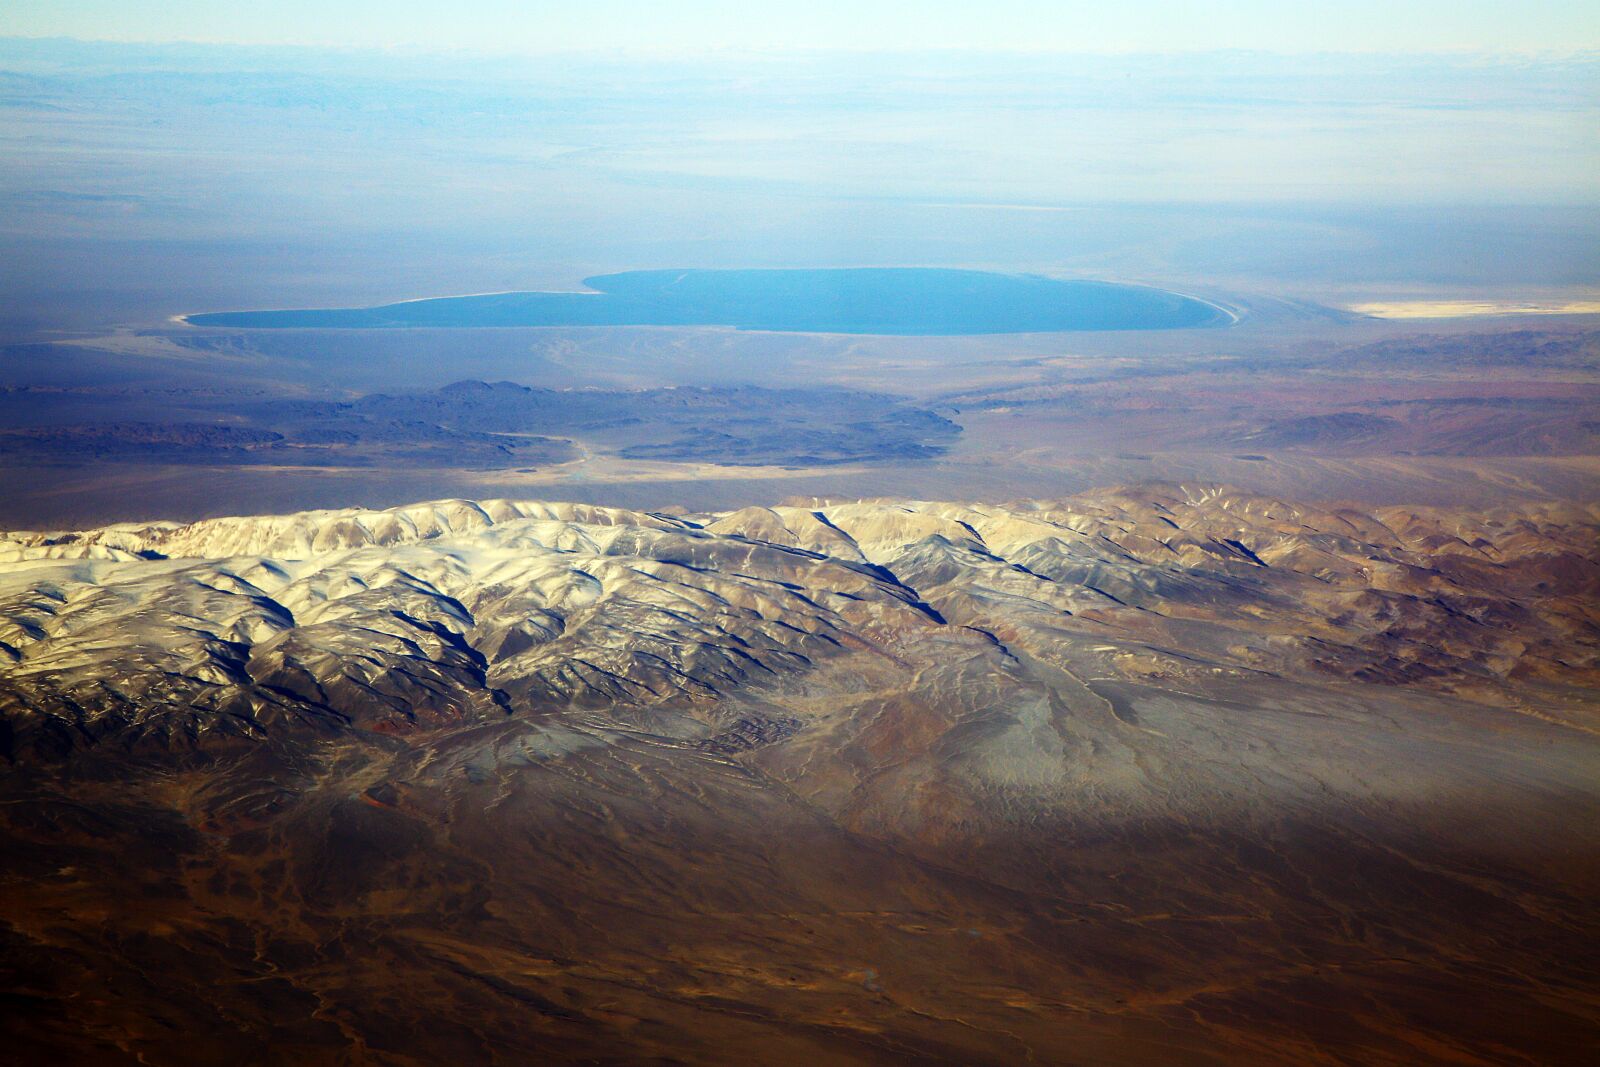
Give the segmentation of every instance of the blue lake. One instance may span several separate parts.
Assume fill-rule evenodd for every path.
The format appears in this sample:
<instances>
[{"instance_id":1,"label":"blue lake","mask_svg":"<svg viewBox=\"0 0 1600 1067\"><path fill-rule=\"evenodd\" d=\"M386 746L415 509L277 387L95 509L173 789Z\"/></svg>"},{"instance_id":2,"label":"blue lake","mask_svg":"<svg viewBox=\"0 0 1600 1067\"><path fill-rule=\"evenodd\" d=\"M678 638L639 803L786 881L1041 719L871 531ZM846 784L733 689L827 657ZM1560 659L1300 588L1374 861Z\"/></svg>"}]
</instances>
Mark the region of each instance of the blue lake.
<instances>
[{"instance_id":1,"label":"blue lake","mask_svg":"<svg viewBox=\"0 0 1600 1067\"><path fill-rule=\"evenodd\" d=\"M1234 320L1226 311L1204 301L1154 288L1126 284L935 268L863 268L803 270L656 270L619 273L585 279L589 293L521 292L423 299L367 308L241 311L189 315L185 321L197 326L243 328L358 328L594 326L720 326L751 330L860 334L949 335L1104 330L1170 329L1229 325Z\"/></svg>"}]
</instances>

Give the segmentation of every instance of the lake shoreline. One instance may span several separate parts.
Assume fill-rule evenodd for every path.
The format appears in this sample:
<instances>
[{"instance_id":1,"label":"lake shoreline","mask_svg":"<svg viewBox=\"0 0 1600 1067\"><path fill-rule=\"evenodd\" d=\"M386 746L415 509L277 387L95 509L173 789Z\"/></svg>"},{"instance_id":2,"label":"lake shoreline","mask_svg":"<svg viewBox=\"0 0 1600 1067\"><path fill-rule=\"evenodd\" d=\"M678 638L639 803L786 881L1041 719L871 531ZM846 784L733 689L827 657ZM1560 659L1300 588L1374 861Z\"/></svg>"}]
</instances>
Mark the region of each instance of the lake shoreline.
<instances>
[{"instance_id":1,"label":"lake shoreline","mask_svg":"<svg viewBox=\"0 0 1600 1067\"><path fill-rule=\"evenodd\" d=\"M1142 284L938 268L849 268L813 270L680 270L632 271L583 279L588 291L517 291L409 299L371 307L226 311L175 316L186 326L241 329L344 329L631 326L720 327L747 331L917 336L934 336L1204 328L1235 325L1240 315L1206 299Z\"/></svg>"}]
</instances>

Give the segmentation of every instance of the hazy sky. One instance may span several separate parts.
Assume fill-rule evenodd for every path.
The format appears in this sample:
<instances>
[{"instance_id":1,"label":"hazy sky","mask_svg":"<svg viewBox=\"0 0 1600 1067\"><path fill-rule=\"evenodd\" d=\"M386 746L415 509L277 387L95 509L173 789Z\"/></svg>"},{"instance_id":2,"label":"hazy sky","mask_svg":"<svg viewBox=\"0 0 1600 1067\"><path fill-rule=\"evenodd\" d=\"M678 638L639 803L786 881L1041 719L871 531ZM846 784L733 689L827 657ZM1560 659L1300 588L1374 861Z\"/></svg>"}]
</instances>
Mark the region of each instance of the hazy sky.
<instances>
[{"instance_id":1,"label":"hazy sky","mask_svg":"<svg viewBox=\"0 0 1600 1067\"><path fill-rule=\"evenodd\" d=\"M1600 10L1594 0L1533 0L1513 5L1500 0L1325 0L1311 4L1279 0L1145 0L1136 3L1060 0L815 0L768 4L755 0L470 0L449 5L432 0L281 0L233 4L214 0L6 0L0 7L0 36L67 36L92 39L337 45L522 52L598 48L682 53L712 48L913 50L946 49L1114 52L1242 48L1278 51L1576 51L1600 49Z\"/></svg>"}]
</instances>

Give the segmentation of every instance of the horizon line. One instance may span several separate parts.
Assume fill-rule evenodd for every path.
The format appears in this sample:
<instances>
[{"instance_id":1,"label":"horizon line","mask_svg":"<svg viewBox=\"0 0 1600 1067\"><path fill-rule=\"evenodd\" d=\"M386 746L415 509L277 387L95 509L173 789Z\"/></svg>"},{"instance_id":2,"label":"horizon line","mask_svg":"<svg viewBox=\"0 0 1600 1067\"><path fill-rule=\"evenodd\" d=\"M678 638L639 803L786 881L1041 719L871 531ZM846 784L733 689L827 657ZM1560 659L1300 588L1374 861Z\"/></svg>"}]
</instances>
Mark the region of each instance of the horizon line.
<instances>
[{"instance_id":1,"label":"horizon line","mask_svg":"<svg viewBox=\"0 0 1600 1067\"><path fill-rule=\"evenodd\" d=\"M656 48L632 46L569 46L514 48L444 47L418 42L255 41L215 38L84 37L68 35L0 34L0 42L57 43L154 48L171 47L374 54L403 58L456 59L507 59L562 56L603 56L628 58L749 57L830 57L884 55L910 56L1151 58L1177 56L1255 56L1267 58L1342 57L1387 57L1549 59L1600 61L1600 43L1564 48L1520 48L1460 46L1400 49L1217 47L1173 48L1104 48L908 46L904 47L839 44L831 47L734 44L723 44L686 48Z\"/></svg>"}]
</instances>

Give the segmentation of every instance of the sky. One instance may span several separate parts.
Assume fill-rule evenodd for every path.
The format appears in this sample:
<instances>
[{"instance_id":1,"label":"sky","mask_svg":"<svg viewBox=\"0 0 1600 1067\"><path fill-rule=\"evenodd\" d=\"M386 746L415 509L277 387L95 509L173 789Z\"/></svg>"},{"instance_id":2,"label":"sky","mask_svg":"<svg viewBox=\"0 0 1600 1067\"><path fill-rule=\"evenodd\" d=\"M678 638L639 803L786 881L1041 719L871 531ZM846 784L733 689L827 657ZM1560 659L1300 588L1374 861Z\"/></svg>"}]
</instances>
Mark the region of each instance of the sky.
<instances>
[{"instance_id":1,"label":"sky","mask_svg":"<svg viewBox=\"0 0 1600 1067\"><path fill-rule=\"evenodd\" d=\"M1498 0L1337 0L1298 4L1284 0L1145 0L1136 3L1060 0L812 0L774 4L753 0L468 0L448 5L432 0L281 0L234 3L198 0L7 0L0 7L0 36L390 48L511 53L611 49L673 54L723 49L778 50L1156 52L1240 49L1285 52L1580 52L1600 49L1600 6L1593 0L1534 0L1514 5Z\"/></svg>"}]
</instances>

